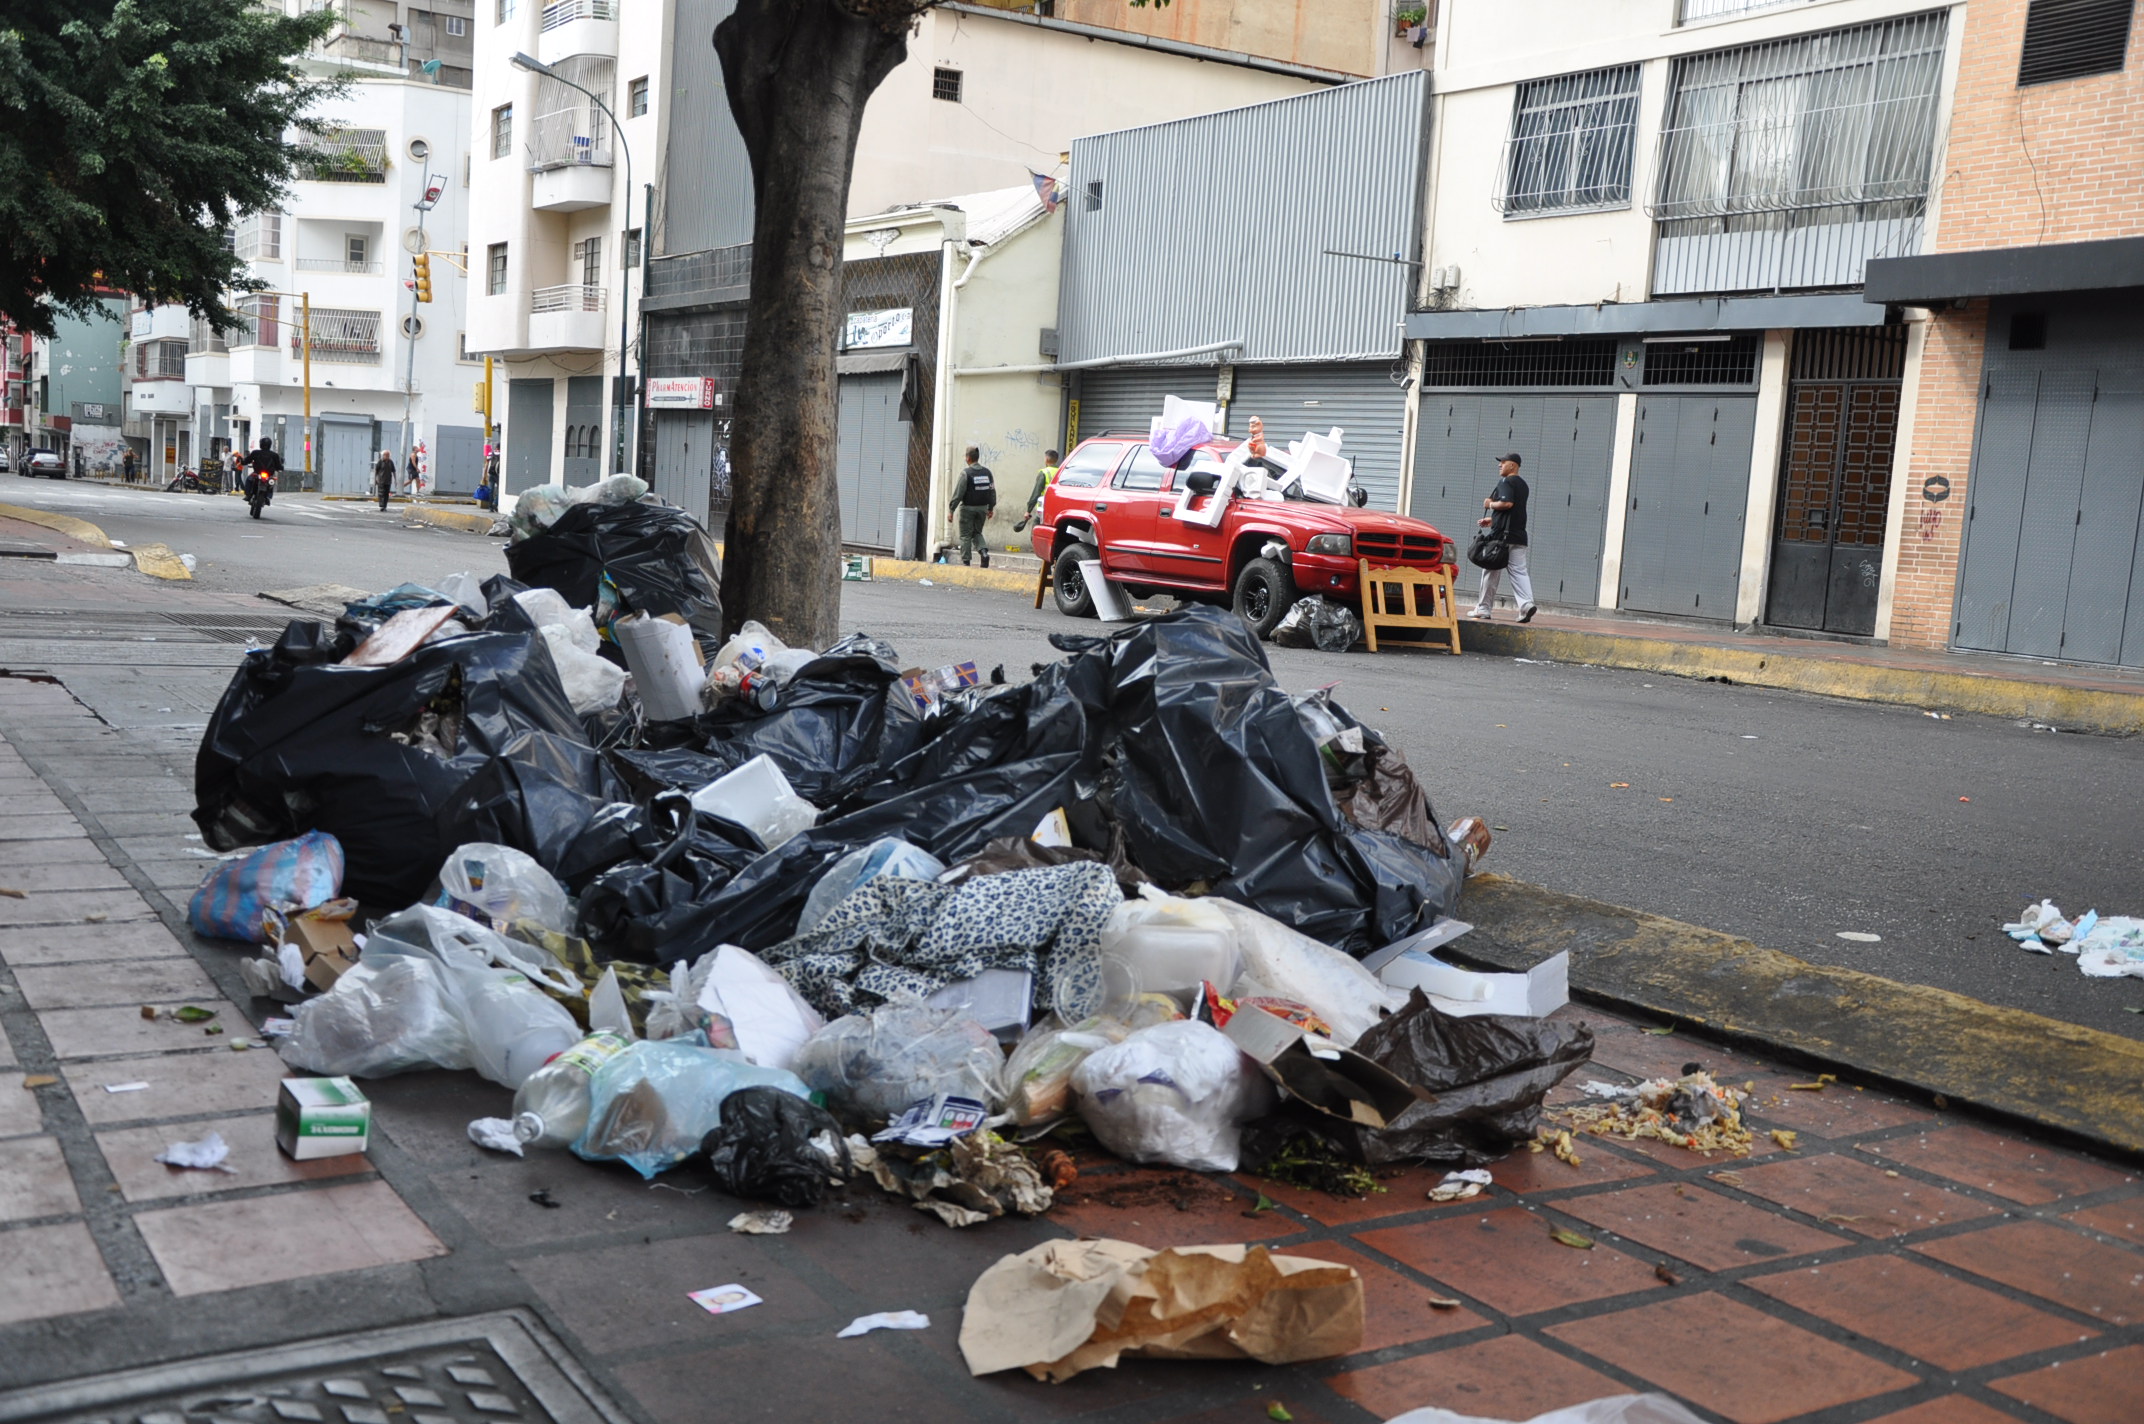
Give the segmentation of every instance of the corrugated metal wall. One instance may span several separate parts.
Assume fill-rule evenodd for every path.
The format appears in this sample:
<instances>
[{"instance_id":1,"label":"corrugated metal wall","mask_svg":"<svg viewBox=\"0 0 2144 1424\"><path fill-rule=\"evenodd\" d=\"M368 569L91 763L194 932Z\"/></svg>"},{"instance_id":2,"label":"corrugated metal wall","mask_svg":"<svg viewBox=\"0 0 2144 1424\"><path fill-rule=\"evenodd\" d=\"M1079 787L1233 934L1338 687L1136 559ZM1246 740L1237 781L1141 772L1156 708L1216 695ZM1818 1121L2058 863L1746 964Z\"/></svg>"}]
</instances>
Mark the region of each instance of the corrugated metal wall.
<instances>
[{"instance_id":1,"label":"corrugated metal wall","mask_svg":"<svg viewBox=\"0 0 2144 1424\"><path fill-rule=\"evenodd\" d=\"M1326 256L1326 249L1410 260L1418 254L1428 71L1417 71L1233 110L1073 141L1060 302L1061 359L1068 362L1242 340L1242 363L1390 358L1397 353L1412 268L1401 263Z\"/></svg>"},{"instance_id":2,"label":"corrugated metal wall","mask_svg":"<svg viewBox=\"0 0 2144 1424\"><path fill-rule=\"evenodd\" d=\"M720 66L711 40L715 27L736 9L735 0L675 0L675 42L671 47L669 131L658 200L660 219L653 255L681 254L751 242L754 214L750 161L732 116Z\"/></svg>"},{"instance_id":3,"label":"corrugated metal wall","mask_svg":"<svg viewBox=\"0 0 2144 1424\"><path fill-rule=\"evenodd\" d=\"M1106 432L1146 432L1152 419L1161 414L1165 396L1173 394L1184 400L1211 401L1215 395L1216 371L1210 366L1119 368L1081 373L1077 427L1071 437L1072 444Z\"/></svg>"},{"instance_id":4,"label":"corrugated metal wall","mask_svg":"<svg viewBox=\"0 0 2144 1424\"><path fill-rule=\"evenodd\" d=\"M1264 419L1268 438L1284 445L1310 431L1322 433L1337 425L1345 432L1341 454L1353 462L1353 479L1368 492L1368 508L1397 512L1404 436L1405 392L1392 381L1389 363L1371 365L1299 367L1245 367L1238 370L1229 423L1231 433L1241 436L1253 414Z\"/></svg>"}]
</instances>

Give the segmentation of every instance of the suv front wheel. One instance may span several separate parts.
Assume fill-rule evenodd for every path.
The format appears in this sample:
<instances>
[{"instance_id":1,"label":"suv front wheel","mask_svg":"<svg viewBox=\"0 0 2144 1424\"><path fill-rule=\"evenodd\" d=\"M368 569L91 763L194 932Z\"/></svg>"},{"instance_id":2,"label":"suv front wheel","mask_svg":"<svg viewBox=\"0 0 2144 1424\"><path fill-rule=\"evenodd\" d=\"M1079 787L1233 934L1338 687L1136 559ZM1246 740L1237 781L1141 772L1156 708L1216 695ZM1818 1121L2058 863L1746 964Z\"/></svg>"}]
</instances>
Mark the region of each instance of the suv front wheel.
<instances>
[{"instance_id":1,"label":"suv front wheel","mask_svg":"<svg viewBox=\"0 0 2144 1424\"><path fill-rule=\"evenodd\" d=\"M1268 638L1295 601L1296 591L1289 569L1278 560L1262 557L1249 561L1238 574L1234 587L1234 610L1261 639Z\"/></svg>"},{"instance_id":2,"label":"suv front wheel","mask_svg":"<svg viewBox=\"0 0 2144 1424\"><path fill-rule=\"evenodd\" d=\"M1097 610L1080 565L1082 561L1092 561L1099 558L1098 551L1089 544L1074 542L1065 545L1053 560L1052 579L1054 599L1059 612L1067 617L1090 618L1097 616Z\"/></svg>"}]
</instances>

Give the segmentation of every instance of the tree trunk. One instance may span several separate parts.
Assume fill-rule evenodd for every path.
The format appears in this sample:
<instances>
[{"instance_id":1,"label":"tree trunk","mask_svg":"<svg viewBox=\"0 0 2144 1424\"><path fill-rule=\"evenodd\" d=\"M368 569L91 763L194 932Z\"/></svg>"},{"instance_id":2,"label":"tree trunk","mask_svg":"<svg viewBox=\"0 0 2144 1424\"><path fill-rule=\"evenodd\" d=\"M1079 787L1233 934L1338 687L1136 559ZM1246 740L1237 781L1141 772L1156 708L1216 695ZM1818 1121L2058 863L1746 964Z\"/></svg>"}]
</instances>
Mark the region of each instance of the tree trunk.
<instances>
[{"instance_id":1,"label":"tree trunk","mask_svg":"<svg viewBox=\"0 0 2144 1424\"><path fill-rule=\"evenodd\" d=\"M742 0L713 36L731 107L753 165L756 205L748 324L732 418L733 501L727 525L722 597L727 631L754 617L789 644L825 647L838 634L840 593L836 354L843 313L841 274L846 207L857 140L867 98L905 56L908 28L929 0Z\"/></svg>"}]
</instances>

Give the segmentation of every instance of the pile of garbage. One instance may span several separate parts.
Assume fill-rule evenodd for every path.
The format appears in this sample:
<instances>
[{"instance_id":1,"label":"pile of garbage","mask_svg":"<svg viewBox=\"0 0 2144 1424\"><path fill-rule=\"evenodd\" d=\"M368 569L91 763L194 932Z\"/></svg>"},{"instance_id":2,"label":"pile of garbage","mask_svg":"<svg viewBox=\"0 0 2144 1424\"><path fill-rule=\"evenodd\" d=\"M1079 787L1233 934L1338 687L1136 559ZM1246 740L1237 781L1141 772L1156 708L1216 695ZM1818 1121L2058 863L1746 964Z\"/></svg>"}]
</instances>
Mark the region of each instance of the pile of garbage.
<instances>
[{"instance_id":1,"label":"pile of garbage","mask_svg":"<svg viewBox=\"0 0 2144 1424\"><path fill-rule=\"evenodd\" d=\"M194 816L219 863L192 902L198 931L259 946L245 973L255 992L290 1005L279 1054L305 1073L361 1079L430 1067L471 1071L515 1093L509 1114L472 1121L471 1138L499 1152L565 1151L651 1176L690 1165L730 1194L807 1210L856 1177L956 1227L1047 1210L1075 1170L1047 1136L1080 1129L1129 1160L1220 1173L1310 1151L1373 1167L1416 1161L1472 1169L1534 1138L1545 1092L1591 1054L1589 1033L1492 977L1439 967L1420 946L1448 924L1488 834L1476 821L1444 827L1401 751L1322 692L1293 698L1274 681L1259 641L1232 612L1193 607L1097 637L1053 637L1062 657L1020 682L961 668L906 670L891 646L861 633L822 649L792 649L754 623L723 641L715 552L692 518L620 484L600 498L522 499L509 576L402 586L352 604L333 625L294 620L273 646L248 653L202 738ZM1298 1281L1260 1255L1237 1263L1267 1284ZM749 1230L782 1230L782 1212L756 1212Z\"/></svg>"},{"instance_id":2,"label":"pile of garbage","mask_svg":"<svg viewBox=\"0 0 2144 1424\"><path fill-rule=\"evenodd\" d=\"M2071 920L2049 899L2027 906L2019 920L2002 926L2004 933L2029 952L2050 955L2057 952L2075 956L2080 972L2091 978L2144 977L2144 918L2101 916L2095 908Z\"/></svg>"}]
</instances>

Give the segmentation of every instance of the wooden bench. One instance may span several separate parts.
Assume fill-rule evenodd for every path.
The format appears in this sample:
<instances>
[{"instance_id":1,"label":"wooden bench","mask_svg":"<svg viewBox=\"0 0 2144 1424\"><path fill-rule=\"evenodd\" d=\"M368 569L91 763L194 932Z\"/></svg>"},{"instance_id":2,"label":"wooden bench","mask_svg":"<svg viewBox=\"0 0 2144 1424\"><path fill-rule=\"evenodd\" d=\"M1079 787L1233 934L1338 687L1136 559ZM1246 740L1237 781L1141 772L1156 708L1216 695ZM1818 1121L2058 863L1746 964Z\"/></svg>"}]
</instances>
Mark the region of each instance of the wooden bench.
<instances>
[{"instance_id":1,"label":"wooden bench","mask_svg":"<svg viewBox=\"0 0 2144 1424\"><path fill-rule=\"evenodd\" d=\"M1364 636L1370 652L1379 652L1378 629L1418 629L1444 633L1446 641L1442 643L1426 639L1388 639L1388 645L1443 651L1457 656L1462 648L1452 577L1442 565L1427 570L1407 567L1373 567L1367 559L1359 561Z\"/></svg>"}]
</instances>

